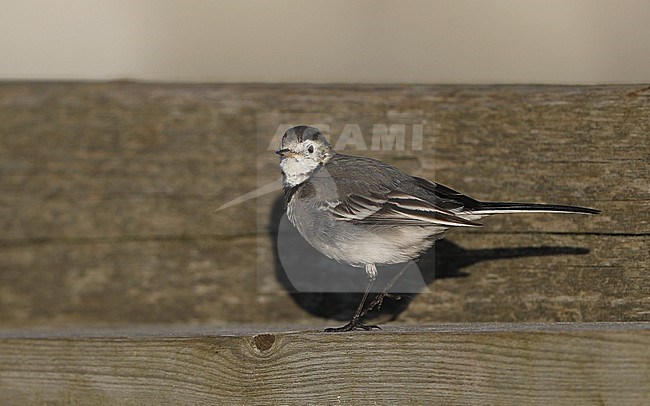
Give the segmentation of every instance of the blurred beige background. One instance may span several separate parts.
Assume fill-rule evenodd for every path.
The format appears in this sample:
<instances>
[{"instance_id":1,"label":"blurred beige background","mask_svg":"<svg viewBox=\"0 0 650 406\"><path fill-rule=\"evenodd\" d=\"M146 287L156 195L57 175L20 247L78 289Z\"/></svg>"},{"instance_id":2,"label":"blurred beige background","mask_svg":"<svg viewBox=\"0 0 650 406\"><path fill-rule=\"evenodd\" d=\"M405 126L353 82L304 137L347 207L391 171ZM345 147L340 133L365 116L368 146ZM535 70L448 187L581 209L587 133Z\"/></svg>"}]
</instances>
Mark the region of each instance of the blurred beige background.
<instances>
[{"instance_id":1,"label":"blurred beige background","mask_svg":"<svg viewBox=\"0 0 650 406\"><path fill-rule=\"evenodd\" d=\"M255 82L481 83L608 83L647 82L650 78L650 0L576 0L406 1L343 1L91 0L0 0L0 79L130 79L160 81Z\"/></svg>"}]
</instances>

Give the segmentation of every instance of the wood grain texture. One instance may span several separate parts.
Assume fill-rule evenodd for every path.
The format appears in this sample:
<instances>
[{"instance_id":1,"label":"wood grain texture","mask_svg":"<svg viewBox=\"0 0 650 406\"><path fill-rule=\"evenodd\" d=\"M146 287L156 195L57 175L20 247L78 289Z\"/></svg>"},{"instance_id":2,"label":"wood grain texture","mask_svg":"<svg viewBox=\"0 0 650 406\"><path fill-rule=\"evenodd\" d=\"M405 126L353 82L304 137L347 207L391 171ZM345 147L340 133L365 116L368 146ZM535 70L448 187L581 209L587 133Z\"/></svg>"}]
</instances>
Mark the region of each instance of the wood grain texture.
<instances>
[{"instance_id":1,"label":"wood grain texture","mask_svg":"<svg viewBox=\"0 0 650 406\"><path fill-rule=\"evenodd\" d=\"M584 205L604 210L600 216L522 215L490 218L480 230L452 232L436 251L435 271L428 279L431 294L416 295L385 309L385 315L407 324L468 321L637 321L650 319L650 170L650 92L645 85L611 86L328 86L304 85L172 85L119 83L0 83L0 321L4 326L71 325L79 323L274 322L311 323L317 320L347 318L359 297L352 295L293 294L286 291L275 251L279 192L215 213L218 206L278 177L277 156L267 149L279 122L327 122L334 137L348 124L359 125L369 146L373 123L424 123L423 150L345 151L384 159L413 174L436 180L481 199L548 202Z\"/></svg>"},{"instance_id":2,"label":"wood grain texture","mask_svg":"<svg viewBox=\"0 0 650 406\"><path fill-rule=\"evenodd\" d=\"M225 335L192 332L188 338L181 329L162 335L150 332L108 333L78 332L56 338L0 333L0 393L4 404L196 404L276 404L299 405L322 404L462 404L466 405L503 404L568 404L640 405L650 403L650 325L643 323L583 324L552 325L502 324L452 325L413 329L405 328L370 333L328 334L313 332L232 333Z\"/></svg>"}]
</instances>

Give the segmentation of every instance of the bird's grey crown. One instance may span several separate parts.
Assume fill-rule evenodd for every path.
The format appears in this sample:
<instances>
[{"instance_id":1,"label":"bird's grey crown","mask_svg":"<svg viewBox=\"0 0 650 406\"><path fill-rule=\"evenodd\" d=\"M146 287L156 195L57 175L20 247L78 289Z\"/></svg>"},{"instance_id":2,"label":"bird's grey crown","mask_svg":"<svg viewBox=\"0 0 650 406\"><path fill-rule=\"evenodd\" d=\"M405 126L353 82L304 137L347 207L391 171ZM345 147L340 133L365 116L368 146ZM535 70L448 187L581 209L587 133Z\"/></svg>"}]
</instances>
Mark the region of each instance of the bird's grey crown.
<instances>
[{"instance_id":1,"label":"bird's grey crown","mask_svg":"<svg viewBox=\"0 0 650 406\"><path fill-rule=\"evenodd\" d=\"M281 143L281 149L286 147L294 143L299 143L304 141L310 139L314 141L318 141L326 145L330 145L328 141L318 129L314 127L304 125L300 125L291 128L286 131L282 138Z\"/></svg>"}]
</instances>

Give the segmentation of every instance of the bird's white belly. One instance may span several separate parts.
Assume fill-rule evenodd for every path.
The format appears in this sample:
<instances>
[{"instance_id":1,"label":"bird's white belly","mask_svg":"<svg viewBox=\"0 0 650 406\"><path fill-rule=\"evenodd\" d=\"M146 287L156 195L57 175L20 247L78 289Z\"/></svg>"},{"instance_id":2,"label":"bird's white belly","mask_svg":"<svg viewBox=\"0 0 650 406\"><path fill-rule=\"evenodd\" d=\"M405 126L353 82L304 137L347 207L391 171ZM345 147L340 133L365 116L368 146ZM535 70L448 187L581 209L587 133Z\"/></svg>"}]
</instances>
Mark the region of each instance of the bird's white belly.
<instances>
[{"instance_id":1,"label":"bird's white belly","mask_svg":"<svg viewBox=\"0 0 650 406\"><path fill-rule=\"evenodd\" d=\"M389 231L377 232L366 230L362 233L356 232L354 237L348 240L336 241L334 247L329 256L333 259L359 266L366 263L383 264L392 264L404 262L417 258L421 253L431 247L434 241L430 237L436 234L431 228L417 227L397 227Z\"/></svg>"},{"instance_id":2,"label":"bird's white belly","mask_svg":"<svg viewBox=\"0 0 650 406\"><path fill-rule=\"evenodd\" d=\"M421 227L395 227L388 229L377 229L372 227L347 224L335 224L336 233L326 227L320 230L306 229L304 224L296 224L289 214L290 219L307 242L324 255L336 261L360 267L370 263L381 265L406 262L416 258L433 244L433 235L442 234L445 228Z\"/></svg>"}]
</instances>

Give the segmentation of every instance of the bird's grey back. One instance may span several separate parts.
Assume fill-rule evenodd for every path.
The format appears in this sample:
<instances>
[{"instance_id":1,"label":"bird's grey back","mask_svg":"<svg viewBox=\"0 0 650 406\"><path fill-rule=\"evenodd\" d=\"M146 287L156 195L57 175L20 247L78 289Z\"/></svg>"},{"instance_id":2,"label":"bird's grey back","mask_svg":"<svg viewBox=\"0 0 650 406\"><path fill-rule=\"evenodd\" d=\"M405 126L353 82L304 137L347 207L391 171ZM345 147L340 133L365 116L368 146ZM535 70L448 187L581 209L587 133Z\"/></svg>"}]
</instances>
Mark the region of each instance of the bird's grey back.
<instances>
[{"instance_id":1,"label":"bird's grey back","mask_svg":"<svg viewBox=\"0 0 650 406\"><path fill-rule=\"evenodd\" d=\"M323 168L314 173L314 182L319 177L332 177L335 181L338 192L341 196L347 196L353 194L359 194L367 196L374 194L386 194L390 192L401 192L421 199L442 208L449 210L461 209L466 206L470 207L474 205L476 201L453 190L421 178L411 176L384 162L370 158L336 154Z\"/></svg>"}]
</instances>

